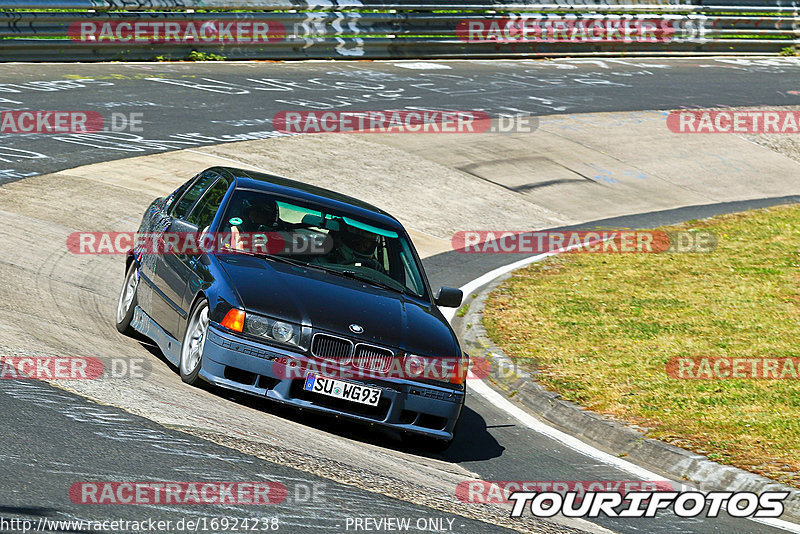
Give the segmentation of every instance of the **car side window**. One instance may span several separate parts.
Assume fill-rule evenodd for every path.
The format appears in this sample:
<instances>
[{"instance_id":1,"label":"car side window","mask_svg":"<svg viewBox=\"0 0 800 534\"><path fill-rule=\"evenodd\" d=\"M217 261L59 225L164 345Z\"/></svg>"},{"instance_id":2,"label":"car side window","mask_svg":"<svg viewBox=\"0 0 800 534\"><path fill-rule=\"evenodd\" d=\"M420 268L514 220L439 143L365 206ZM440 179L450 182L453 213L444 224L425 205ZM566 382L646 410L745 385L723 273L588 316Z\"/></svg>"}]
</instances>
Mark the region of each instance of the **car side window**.
<instances>
[{"instance_id":1,"label":"car side window","mask_svg":"<svg viewBox=\"0 0 800 534\"><path fill-rule=\"evenodd\" d=\"M416 295L421 296L424 294L424 285L418 271L411 267L414 262L413 256L406 242L402 240L402 247L400 253L400 257L402 262L404 274L405 284L406 288Z\"/></svg>"},{"instance_id":2,"label":"car side window","mask_svg":"<svg viewBox=\"0 0 800 534\"><path fill-rule=\"evenodd\" d=\"M177 202L172 212L172 216L179 219L185 219L189 212L196 202L203 194L214 182L219 176L209 172L201 175L188 189Z\"/></svg>"},{"instance_id":3,"label":"car side window","mask_svg":"<svg viewBox=\"0 0 800 534\"><path fill-rule=\"evenodd\" d=\"M211 224L228 189L229 185L225 179L219 178L208 190L196 204L189 215L187 220L198 227L198 229L202 231Z\"/></svg>"},{"instance_id":4,"label":"car side window","mask_svg":"<svg viewBox=\"0 0 800 534\"><path fill-rule=\"evenodd\" d=\"M166 198L166 202L165 206L171 215L171 213L175 208L174 204L196 180L200 176L197 175L180 185L177 189Z\"/></svg>"}]
</instances>

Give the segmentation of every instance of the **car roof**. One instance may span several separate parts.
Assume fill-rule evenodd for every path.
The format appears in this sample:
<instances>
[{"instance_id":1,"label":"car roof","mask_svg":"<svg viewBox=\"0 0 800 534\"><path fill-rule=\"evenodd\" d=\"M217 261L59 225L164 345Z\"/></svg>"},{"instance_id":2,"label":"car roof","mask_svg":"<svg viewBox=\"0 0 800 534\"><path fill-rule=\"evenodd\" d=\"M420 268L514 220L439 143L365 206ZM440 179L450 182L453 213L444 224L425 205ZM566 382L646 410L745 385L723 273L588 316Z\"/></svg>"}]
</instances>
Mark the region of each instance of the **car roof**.
<instances>
[{"instance_id":1,"label":"car roof","mask_svg":"<svg viewBox=\"0 0 800 534\"><path fill-rule=\"evenodd\" d=\"M216 172L233 180L236 188L243 188L266 192L297 200L301 200L330 207L343 214L370 221L387 228L395 230L400 230L405 233L404 229L398 220L383 210L361 200L327 189L275 175L230 167L213 167L206 170Z\"/></svg>"}]
</instances>

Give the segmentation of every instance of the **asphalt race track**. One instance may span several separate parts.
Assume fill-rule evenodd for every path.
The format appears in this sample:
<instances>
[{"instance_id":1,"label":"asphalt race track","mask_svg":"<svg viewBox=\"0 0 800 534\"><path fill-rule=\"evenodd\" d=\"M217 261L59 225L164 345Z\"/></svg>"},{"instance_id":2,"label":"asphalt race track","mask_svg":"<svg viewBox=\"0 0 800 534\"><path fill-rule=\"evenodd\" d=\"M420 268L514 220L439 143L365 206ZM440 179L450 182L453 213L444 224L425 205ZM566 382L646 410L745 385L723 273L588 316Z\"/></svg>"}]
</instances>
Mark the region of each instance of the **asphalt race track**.
<instances>
[{"instance_id":1,"label":"asphalt race track","mask_svg":"<svg viewBox=\"0 0 800 534\"><path fill-rule=\"evenodd\" d=\"M441 456L404 452L393 437L269 406L226 393L187 390L163 359L145 344L125 340L125 353L145 356L159 379L175 385L159 400L191 415L193 398L209 404L221 420L238 421L239 413L266 421L275 435L324 440L331 456L274 455L255 444L252 436L222 440L210 430L212 422L200 420L168 428L112 405L98 404L43 382L0 380L0 403L5 427L0 444L0 518L58 519L160 519L176 521L188 517L279 517L282 532L355 531L346 521L355 517L439 518L455 532L502 532L509 526L523 531L568 532L595 528L590 523L565 525L526 519L515 523L504 510L457 502L448 504L425 494L424 484L403 486L407 478L418 482L413 460L417 458L426 472L442 471L442 480L468 479L467 474L486 480L636 480L634 475L531 430L481 396L469 395L460 433L452 447ZM86 134L0 134L0 203L6 187L50 173L89 164L169 151L274 137L271 121L277 111L303 109L460 109L532 116L700 107L796 105L800 100L800 62L790 58L750 59L690 59L515 61L232 63L210 64L0 64L0 110L97 110L105 117L135 114L142 124L118 124L120 130ZM289 492L285 502L256 510L242 506L91 506L74 504L67 493L71 484L86 480L273 480L283 483ZM784 532L764 524L730 517L683 519L665 513L654 519L595 519L596 531L641 532ZM712 215L800 200L796 195L715 203L595 220L589 216L583 226L622 226L644 228ZM90 333L121 341L112 324L113 309L82 304L100 294L105 301L116 298L118 287L93 286L91 281L121 279L122 271L101 276L87 262L87 275L58 299L80 301L85 317L63 317L78 338L81 322L95 323ZM465 256L443 251L424 259L432 285L461 286L493 269L521 258L513 254ZM88 205L104 203L104 196L71 198L72 191L54 182L53 199L61 199L47 216L57 218L61 208L65 227ZM332 473L346 469L337 455L356 450L365 442L363 463L383 466L385 479L365 482L367 474ZM58 260L43 253L39 270L24 273L36 289L47 292ZM15 266L27 252L3 243L16 230L7 228L0 236L0 265ZM57 347L58 335L38 329L29 333ZM138 221L139 212L115 215L127 221ZM58 321L60 310L49 310L46 317ZM314 487L325 494L313 501ZM95 532L85 525L72 531ZM201 169L186 169L186 179ZM1 306L13 312L14 300ZM97 226L110 222L98 215ZM0 320L0 350L4 327Z\"/></svg>"},{"instance_id":2,"label":"asphalt race track","mask_svg":"<svg viewBox=\"0 0 800 534\"><path fill-rule=\"evenodd\" d=\"M273 115L280 110L313 109L398 109L403 108L484 110L493 115L500 113L535 115L718 106L787 105L797 103L797 62L792 58L749 59L745 58L722 58L714 60L604 60L429 62L333 62L210 64L106 64L0 65L0 111L18 109L65 110L97 110L108 119L111 113L141 113L141 132L122 131L91 137L34 135L4 136L0 160L4 168L0 180L31 173L41 174L96 162L156 152L269 136Z\"/></svg>"},{"instance_id":3,"label":"asphalt race track","mask_svg":"<svg viewBox=\"0 0 800 534\"><path fill-rule=\"evenodd\" d=\"M71 486L79 476L81 481L108 480L162 480L172 475L172 479L199 481L267 480L286 481L286 500L253 513L252 506L232 504L188 511L176 505L152 505L144 513L140 505L116 506L111 518L141 522L145 517L154 521L172 521L174 526L182 518L194 519L220 517L236 518L255 517L266 521L278 516L280 531L309 532L346 530L347 517L368 516L413 517L440 520L461 532L482 533L486 527L484 523L382 496L350 486L335 484L292 468L261 460L179 432L167 430L151 422L110 407L100 407L79 397L39 383L7 381L2 390L5 421L2 487L19 489L21 480L27 481L30 489L3 497L2 518L29 517L36 523L42 518L64 521L95 518L95 514L86 514L81 505L50 493L54 488ZM91 527L83 526L69 530L90 531ZM42 428L46 429L47 439L42 439Z\"/></svg>"}]
</instances>

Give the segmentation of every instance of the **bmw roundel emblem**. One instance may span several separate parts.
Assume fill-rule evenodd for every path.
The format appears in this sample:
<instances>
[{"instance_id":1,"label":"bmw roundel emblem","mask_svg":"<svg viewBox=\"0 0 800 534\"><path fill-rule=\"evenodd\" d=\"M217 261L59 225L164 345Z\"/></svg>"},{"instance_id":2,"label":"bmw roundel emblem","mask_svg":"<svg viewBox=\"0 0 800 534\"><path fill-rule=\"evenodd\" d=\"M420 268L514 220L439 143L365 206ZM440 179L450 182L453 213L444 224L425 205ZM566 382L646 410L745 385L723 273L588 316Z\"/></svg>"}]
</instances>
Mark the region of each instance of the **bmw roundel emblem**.
<instances>
[{"instance_id":1,"label":"bmw roundel emblem","mask_svg":"<svg viewBox=\"0 0 800 534\"><path fill-rule=\"evenodd\" d=\"M357 324L349 324L349 329L354 333L358 334L363 333L364 330L363 327Z\"/></svg>"}]
</instances>

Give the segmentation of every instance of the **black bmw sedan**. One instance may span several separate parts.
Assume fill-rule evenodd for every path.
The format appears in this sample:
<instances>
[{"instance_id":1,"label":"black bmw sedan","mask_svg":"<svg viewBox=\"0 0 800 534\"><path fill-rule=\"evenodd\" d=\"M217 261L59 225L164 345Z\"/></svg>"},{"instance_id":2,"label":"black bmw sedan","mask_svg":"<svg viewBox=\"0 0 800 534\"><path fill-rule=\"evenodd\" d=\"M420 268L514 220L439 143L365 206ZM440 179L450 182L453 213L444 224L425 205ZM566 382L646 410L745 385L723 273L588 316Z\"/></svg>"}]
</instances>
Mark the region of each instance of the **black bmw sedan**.
<instances>
[{"instance_id":1,"label":"black bmw sedan","mask_svg":"<svg viewBox=\"0 0 800 534\"><path fill-rule=\"evenodd\" d=\"M455 334L437 307L458 307L463 297L460 290L442 287L433 295L417 253L402 225L388 213L352 197L280 177L232 168L215 167L202 172L166 197L156 199L145 213L131 253L127 256L125 281L118 302L116 320L119 332L143 334L154 341L188 384L201 381L295 406L389 427L424 441L433 448L445 448L452 439L465 399L467 361Z\"/></svg>"}]
</instances>

